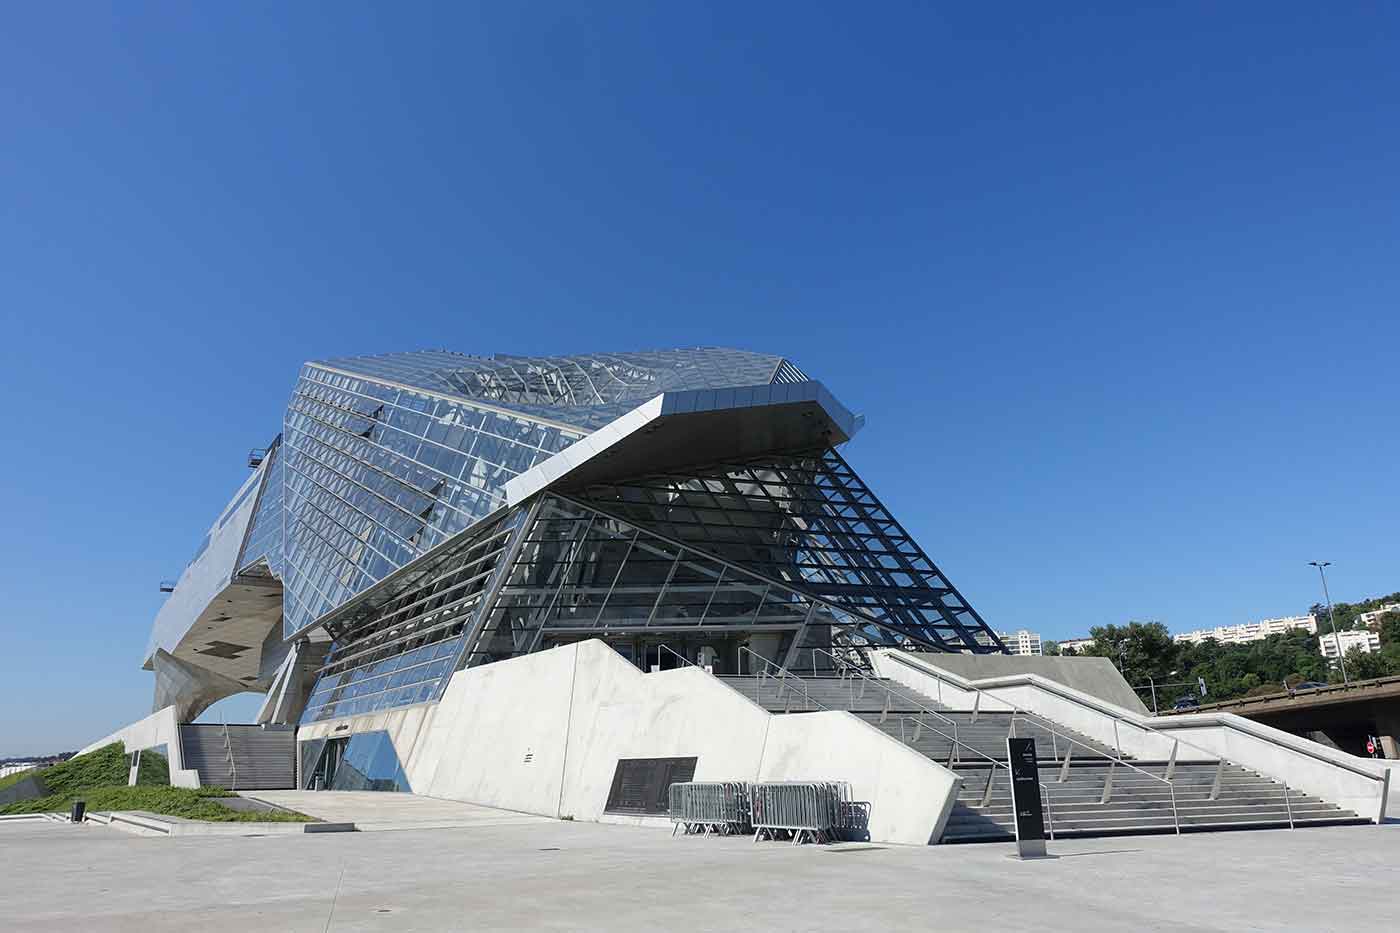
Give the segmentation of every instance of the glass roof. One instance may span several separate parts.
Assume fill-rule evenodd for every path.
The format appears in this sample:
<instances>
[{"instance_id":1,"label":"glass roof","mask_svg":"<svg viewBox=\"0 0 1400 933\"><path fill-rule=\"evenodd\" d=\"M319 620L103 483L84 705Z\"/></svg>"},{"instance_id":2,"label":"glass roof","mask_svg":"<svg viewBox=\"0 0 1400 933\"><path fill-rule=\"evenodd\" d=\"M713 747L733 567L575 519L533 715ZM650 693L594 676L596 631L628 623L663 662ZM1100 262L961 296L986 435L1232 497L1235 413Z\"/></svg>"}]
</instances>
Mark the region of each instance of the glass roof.
<instances>
[{"instance_id":1,"label":"glass roof","mask_svg":"<svg viewBox=\"0 0 1400 933\"><path fill-rule=\"evenodd\" d=\"M501 354L485 357L442 351L416 351L315 361L311 364L467 399L478 400L536 417L595 430L627 412L641 402L667 391L721 388L804 381L808 377L792 363L777 355L714 347L548 357L527 357Z\"/></svg>"}]
</instances>

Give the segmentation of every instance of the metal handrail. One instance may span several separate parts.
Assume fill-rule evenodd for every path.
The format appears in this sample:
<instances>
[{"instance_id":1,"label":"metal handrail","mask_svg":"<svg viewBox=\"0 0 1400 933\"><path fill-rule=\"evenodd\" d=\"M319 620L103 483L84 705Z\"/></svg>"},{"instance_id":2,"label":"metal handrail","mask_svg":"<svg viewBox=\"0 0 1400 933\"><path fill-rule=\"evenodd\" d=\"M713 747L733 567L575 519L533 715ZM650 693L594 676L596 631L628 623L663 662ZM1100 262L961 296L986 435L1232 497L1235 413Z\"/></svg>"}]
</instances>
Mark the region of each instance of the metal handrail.
<instances>
[{"instance_id":1,"label":"metal handrail","mask_svg":"<svg viewBox=\"0 0 1400 933\"><path fill-rule=\"evenodd\" d=\"M953 739L956 747L962 744L958 736L958 725L957 721L940 712L924 706L911 698L896 692L886 684L868 676L862 671L832 653L819 648L812 648L812 657L819 653L832 659L842 680L846 678L848 669L852 676L860 676L864 682L873 683L878 688L885 690L888 696L896 696L914 706L921 712L935 716L950 725L953 730ZM851 701L854 705L854 696Z\"/></svg>"},{"instance_id":2,"label":"metal handrail","mask_svg":"<svg viewBox=\"0 0 1400 933\"><path fill-rule=\"evenodd\" d=\"M1183 744L1205 754L1212 759L1220 758L1217 754L1188 742L1183 743L1179 737L1167 735L1161 731L1083 702L1058 691L1053 691L1057 695L1109 717L1114 723L1116 760L1122 761L1121 739L1118 732L1119 721L1174 743L1169 758L1173 770L1178 748ZM981 701L984 697L1008 708L1013 715L1034 715L999 696L992 694L969 682L961 684L949 680L952 686L961 691L975 693L974 710L979 709ZM926 667L896 654L889 656L894 660L907 666L916 666L919 671L934 677L941 691L944 675L935 669ZM1062 736L1068 741L1084 744L1067 736Z\"/></svg>"},{"instance_id":3,"label":"metal handrail","mask_svg":"<svg viewBox=\"0 0 1400 933\"><path fill-rule=\"evenodd\" d=\"M1069 702L1110 718L1116 723L1121 721L1140 730L1201 753L1211 760L1219 760L1223 757L1212 750L1170 734L1163 730L1122 716L1093 702L1066 692L1053 682L1039 678L1039 688ZM1339 761L1310 749L1301 747L1259 733L1250 728L1251 721L1237 716L1241 721L1231 723L1217 722L1213 723L1271 743L1296 754L1316 760L1377 782L1384 782L1385 776L1368 772L1346 762ZM939 671L897 654L890 654L891 659L935 678L941 688L944 677ZM970 683L960 684L950 679L950 683L957 689L983 694L984 690ZM1196 728L1196 724L1185 722L1171 726L1172 730ZM1204 716L1223 715L1220 711L1208 711L1197 715ZM1008 702L998 697L992 697L1003 703ZM1297 738L1285 734L1284 739Z\"/></svg>"},{"instance_id":4,"label":"metal handrail","mask_svg":"<svg viewBox=\"0 0 1400 933\"><path fill-rule=\"evenodd\" d=\"M1073 746L1078 745L1108 759L1110 763L1109 773L1105 778L1104 794L1101 803L1108 804L1112 794L1112 768L1119 764L1168 786L1172 804L1175 832L1181 833L1173 778L1175 769L1177 748L1174 744L1167 768L1167 777L1159 776L1122 758L1120 744L1116 755L1105 751L1079 739L1062 733L1042 717L1031 719L1031 714L995 695L990 698L1010 707L1009 735L1014 735L1016 716L1050 733L1054 742L1058 739L1065 740L1067 747L1059 783L1063 782L1067 776ZM927 711L925 707L903 694L898 692L849 665L845 665L855 674L873 682L888 693ZM980 702L983 691L975 687L970 687L977 695L974 705L974 712L980 708ZM829 657L839 664L844 663L834 655L821 649L812 649ZM1052 745L1053 755L1057 758L1059 753L1058 746ZM1174 742L1180 743L1173 737Z\"/></svg>"},{"instance_id":5,"label":"metal handrail","mask_svg":"<svg viewBox=\"0 0 1400 933\"><path fill-rule=\"evenodd\" d=\"M926 728L955 743L954 748L963 747L992 765L981 806L987 805L991 794L996 766L1006 770L1010 782L1011 769L1010 764L997 759L933 726L928 726L917 718L898 713L901 731L901 744L910 745L904 734L904 722L913 721L916 727L916 740L920 730ZM798 675L765 657L742 645L738 647L741 654L746 652L764 663L763 674L755 674L755 678L770 676L766 673L769 666L782 672L784 684L788 676L794 679L801 685L806 701L825 711L834 711L811 697L804 680ZM1049 789L1044 782L1037 781L1044 794L1049 825L1050 838L1054 840L1054 827L1053 806Z\"/></svg>"},{"instance_id":6,"label":"metal handrail","mask_svg":"<svg viewBox=\"0 0 1400 933\"><path fill-rule=\"evenodd\" d=\"M230 767L231 779L232 786L228 790L236 790L237 780L236 763L231 746L231 741L227 723L221 719L221 722L225 747Z\"/></svg>"},{"instance_id":7,"label":"metal handrail","mask_svg":"<svg viewBox=\"0 0 1400 933\"><path fill-rule=\"evenodd\" d=\"M668 652L681 661L686 665L694 667L699 667L695 663L691 661L665 644L658 644L658 667L660 656L659 651L663 650Z\"/></svg>"},{"instance_id":8,"label":"metal handrail","mask_svg":"<svg viewBox=\"0 0 1400 933\"><path fill-rule=\"evenodd\" d=\"M756 685L755 695L757 695L757 686L764 677L773 676L781 682L779 692L787 688L788 678L795 680L803 695L804 705L817 707L822 710L830 709L812 698L804 679L780 665L743 645L739 645L740 656L746 653L763 662L762 670L754 673ZM771 675L767 672L769 667L775 668L780 675Z\"/></svg>"},{"instance_id":9,"label":"metal handrail","mask_svg":"<svg viewBox=\"0 0 1400 933\"><path fill-rule=\"evenodd\" d=\"M1120 752L1116 756L1071 735L1060 732L1053 723L1043 717L1031 718L1034 714L1013 705L1011 709L1011 732L1014 736L1014 723L1017 716L1033 725L1050 733L1053 739L1063 739L1067 745L1078 745L1098 755L1102 755L1110 761L1140 772L1158 781L1169 784L1174 783L1170 778L1160 777L1123 759ZM873 683L888 693L914 705L921 710L937 715L956 726L956 722L937 712L924 707L912 698L865 674L854 667L850 667L851 673ZM812 649L822 653L839 662L835 656L821 649ZM1175 753L1175 749L1168 767L1174 772ZM1058 746L1052 746L1053 757L1058 758ZM991 698L1006 703L1000 697Z\"/></svg>"}]
</instances>

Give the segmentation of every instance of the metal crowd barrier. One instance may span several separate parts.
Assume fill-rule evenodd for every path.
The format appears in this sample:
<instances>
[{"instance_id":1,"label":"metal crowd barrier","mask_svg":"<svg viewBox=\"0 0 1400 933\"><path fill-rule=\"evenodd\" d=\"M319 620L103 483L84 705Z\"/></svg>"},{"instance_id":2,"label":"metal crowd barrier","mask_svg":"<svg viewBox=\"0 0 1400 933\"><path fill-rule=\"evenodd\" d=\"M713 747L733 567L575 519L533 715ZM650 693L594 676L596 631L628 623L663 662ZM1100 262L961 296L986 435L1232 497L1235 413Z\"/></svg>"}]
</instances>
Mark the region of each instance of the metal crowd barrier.
<instances>
[{"instance_id":1,"label":"metal crowd barrier","mask_svg":"<svg viewBox=\"0 0 1400 933\"><path fill-rule=\"evenodd\" d=\"M750 816L749 785L744 782L685 782L670 784L668 802L669 816L673 823L673 836L677 829L684 829L685 834L732 834L747 833L751 828Z\"/></svg>"},{"instance_id":2,"label":"metal crowd barrier","mask_svg":"<svg viewBox=\"0 0 1400 933\"><path fill-rule=\"evenodd\" d=\"M755 829L755 842L766 836L772 840L789 835L794 845L802 842L805 838L818 843L834 841L853 829L858 832L866 827L861 824L866 809L851 800L849 784L842 782L770 782L754 784L751 789L752 809L752 824Z\"/></svg>"}]
</instances>

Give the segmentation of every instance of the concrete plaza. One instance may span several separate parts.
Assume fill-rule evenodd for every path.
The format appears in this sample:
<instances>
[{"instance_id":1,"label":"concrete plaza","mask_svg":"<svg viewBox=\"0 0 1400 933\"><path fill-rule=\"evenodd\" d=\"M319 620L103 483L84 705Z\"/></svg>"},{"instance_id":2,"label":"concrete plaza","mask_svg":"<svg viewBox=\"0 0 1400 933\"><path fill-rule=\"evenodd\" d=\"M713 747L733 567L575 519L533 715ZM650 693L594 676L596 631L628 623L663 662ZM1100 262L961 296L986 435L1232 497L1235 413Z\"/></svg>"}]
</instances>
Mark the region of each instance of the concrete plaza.
<instances>
[{"instance_id":1,"label":"concrete plaza","mask_svg":"<svg viewBox=\"0 0 1400 933\"><path fill-rule=\"evenodd\" d=\"M1064 841L1050 844L1058 859L1024 863L1010 859L1011 844L904 848L852 844L824 847L751 842L748 838L675 837L659 829L544 820L499 812L477 813L463 825L338 834L249 837L146 838L103 827L31 822L0 823L0 850L7 854L0 892L0 926L7 930L349 931L354 930L720 930L753 929L930 930L1348 930L1384 927L1400 906L1392 880L1400 847L1400 825Z\"/></svg>"}]
</instances>

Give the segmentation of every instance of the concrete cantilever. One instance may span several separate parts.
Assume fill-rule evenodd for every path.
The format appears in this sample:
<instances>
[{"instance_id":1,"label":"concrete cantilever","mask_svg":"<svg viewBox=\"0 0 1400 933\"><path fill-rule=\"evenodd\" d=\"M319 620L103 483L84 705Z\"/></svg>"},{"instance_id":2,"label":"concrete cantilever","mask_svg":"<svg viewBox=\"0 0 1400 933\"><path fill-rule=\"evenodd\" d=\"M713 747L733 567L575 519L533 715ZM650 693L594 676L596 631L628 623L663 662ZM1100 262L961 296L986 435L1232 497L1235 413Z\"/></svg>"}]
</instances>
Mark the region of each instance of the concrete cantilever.
<instances>
[{"instance_id":1,"label":"concrete cantilever","mask_svg":"<svg viewBox=\"0 0 1400 933\"><path fill-rule=\"evenodd\" d=\"M514 505L555 484L584 485L595 477L636 474L728 458L751 457L777 450L796 450L842 444L858 431L863 421L843 407L820 382L808 381L794 384L758 386L729 390L699 390L663 392L573 445L505 483L507 503Z\"/></svg>"}]
</instances>

